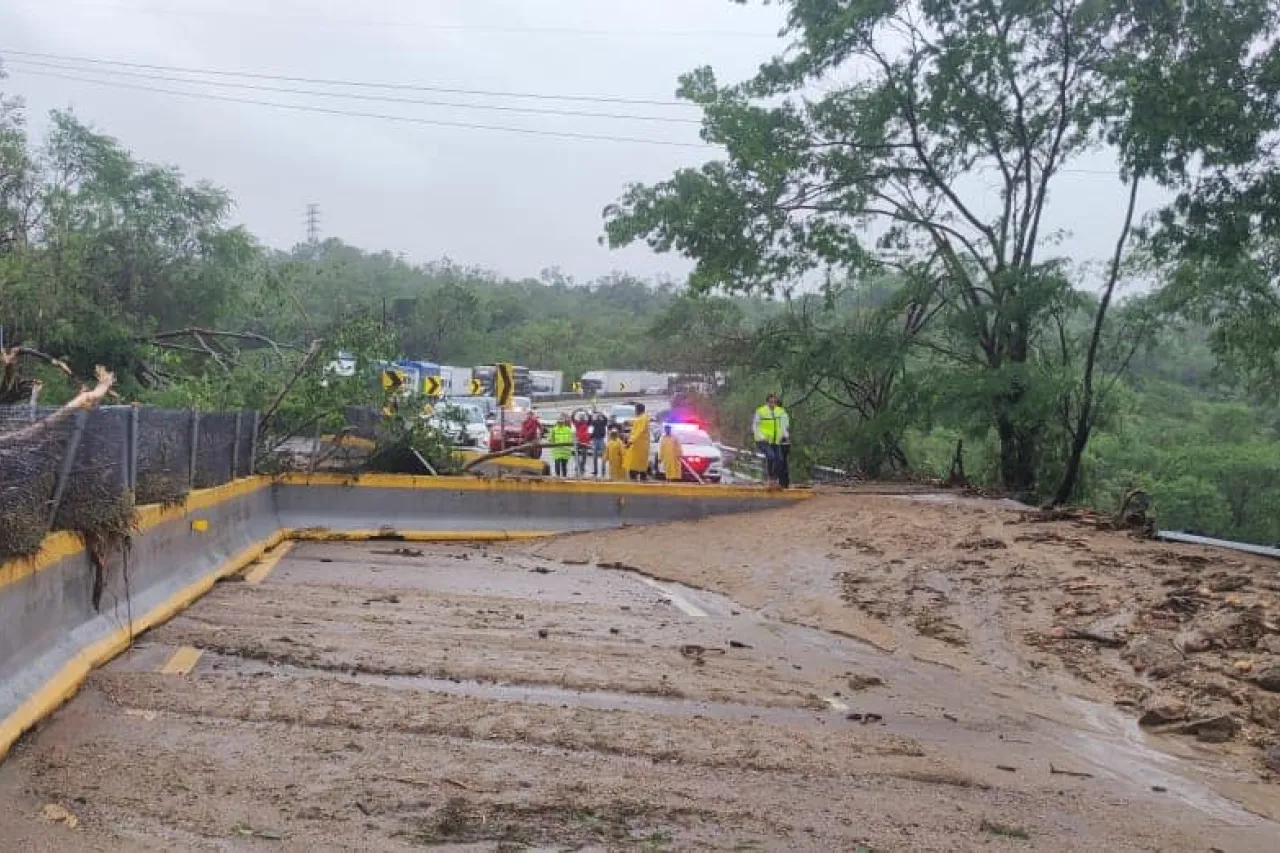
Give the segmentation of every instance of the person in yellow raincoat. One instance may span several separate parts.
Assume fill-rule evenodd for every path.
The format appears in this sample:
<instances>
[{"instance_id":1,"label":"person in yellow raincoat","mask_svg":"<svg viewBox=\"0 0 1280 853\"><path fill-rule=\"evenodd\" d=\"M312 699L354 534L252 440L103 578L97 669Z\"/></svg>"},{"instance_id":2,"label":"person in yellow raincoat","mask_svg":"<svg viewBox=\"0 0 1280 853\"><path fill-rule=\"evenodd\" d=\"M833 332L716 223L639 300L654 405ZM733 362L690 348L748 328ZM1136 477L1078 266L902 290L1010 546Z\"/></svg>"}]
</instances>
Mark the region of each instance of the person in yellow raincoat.
<instances>
[{"instance_id":1,"label":"person in yellow raincoat","mask_svg":"<svg viewBox=\"0 0 1280 853\"><path fill-rule=\"evenodd\" d=\"M683 479L682 462L682 448L677 438L672 434L671 425L666 425L658 447L658 459L660 471L664 480L671 482L679 482Z\"/></svg>"},{"instance_id":2,"label":"person in yellow raincoat","mask_svg":"<svg viewBox=\"0 0 1280 853\"><path fill-rule=\"evenodd\" d=\"M650 420L643 403L635 403L636 416L630 426L630 433L625 458L625 465L631 480L646 480L648 476L650 449Z\"/></svg>"},{"instance_id":3,"label":"person in yellow raincoat","mask_svg":"<svg viewBox=\"0 0 1280 853\"><path fill-rule=\"evenodd\" d=\"M618 430L615 428L610 431L608 439L605 445L604 456L608 477L612 480L626 480L628 476L624 460L626 447L622 440Z\"/></svg>"}]
</instances>

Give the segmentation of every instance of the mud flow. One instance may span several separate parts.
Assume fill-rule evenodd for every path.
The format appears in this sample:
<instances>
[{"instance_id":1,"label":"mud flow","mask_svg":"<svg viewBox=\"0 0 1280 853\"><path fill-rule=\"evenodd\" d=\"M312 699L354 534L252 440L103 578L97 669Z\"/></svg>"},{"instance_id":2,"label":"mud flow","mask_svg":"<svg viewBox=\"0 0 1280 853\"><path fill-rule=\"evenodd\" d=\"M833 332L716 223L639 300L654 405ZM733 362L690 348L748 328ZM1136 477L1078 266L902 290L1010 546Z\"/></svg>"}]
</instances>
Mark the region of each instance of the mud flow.
<instances>
[{"instance_id":1,"label":"mud flow","mask_svg":"<svg viewBox=\"0 0 1280 853\"><path fill-rule=\"evenodd\" d=\"M19 745L0 770L0 847L16 850L639 850L963 851L968 850L1277 850L1278 827L1229 793L1247 778L1222 765L1160 749L1110 703L1017 685L1015 655L992 676L822 620L834 576L813 574L810 609L795 561L742 568L735 580L686 586L662 572L636 571L673 530L706 530L705 524L564 538L535 546L422 546L393 543L295 545L265 576L249 567L95 674L77 697ZM624 561L609 556L622 537L645 536ZM765 592L769 576L796 588L786 596ZM690 567L708 563L689 552Z\"/></svg>"}]
</instances>

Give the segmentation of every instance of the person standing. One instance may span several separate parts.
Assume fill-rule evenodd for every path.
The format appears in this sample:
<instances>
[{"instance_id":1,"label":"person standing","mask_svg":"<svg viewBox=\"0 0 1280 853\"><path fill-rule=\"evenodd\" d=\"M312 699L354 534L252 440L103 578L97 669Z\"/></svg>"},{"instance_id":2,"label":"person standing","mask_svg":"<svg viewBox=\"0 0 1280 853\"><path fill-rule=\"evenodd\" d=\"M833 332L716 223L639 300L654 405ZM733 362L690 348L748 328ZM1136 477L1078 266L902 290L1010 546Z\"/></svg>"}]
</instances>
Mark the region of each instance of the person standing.
<instances>
[{"instance_id":1,"label":"person standing","mask_svg":"<svg viewBox=\"0 0 1280 853\"><path fill-rule=\"evenodd\" d=\"M555 426L551 430L550 438L552 446L551 453L554 466L554 472L556 477L568 477L568 462L573 453L576 437L574 429L569 425L568 415L561 415Z\"/></svg>"},{"instance_id":2,"label":"person standing","mask_svg":"<svg viewBox=\"0 0 1280 853\"><path fill-rule=\"evenodd\" d=\"M530 409L521 425L521 443L528 445L537 442L541 437L541 425L535 412ZM535 444L528 452L531 458L539 458L540 452Z\"/></svg>"},{"instance_id":3,"label":"person standing","mask_svg":"<svg viewBox=\"0 0 1280 853\"><path fill-rule=\"evenodd\" d=\"M659 442L658 451L659 470L663 479L669 482L679 482L683 480L682 459L682 448L677 438L672 432L671 425L665 425L663 435Z\"/></svg>"},{"instance_id":4,"label":"person standing","mask_svg":"<svg viewBox=\"0 0 1280 853\"><path fill-rule=\"evenodd\" d=\"M781 482L785 462L782 447L790 442L789 430L790 426L789 415L781 405L776 394L770 392L765 403L756 410L753 420L753 434L758 450L765 458L766 476L766 485L770 487L778 486ZM785 472L788 484L789 484L789 472Z\"/></svg>"},{"instance_id":5,"label":"person standing","mask_svg":"<svg viewBox=\"0 0 1280 853\"><path fill-rule=\"evenodd\" d=\"M635 403L635 417L630 426L630 433L628 441L625 462L630 479L635 480L648 480L648 473L651 437L650 433L650 418L643 403Z\"/></svg>"},{"instance_id":6,"label":"person standing","mask_svg":"<svg viewBox=\"0 0 1280 853\"><path fill-rule=\"evenodd\" d=\"M625 455L626 449L621 437L620 432L616 427L611 429L605 446L604 457L609 478L616 481L626 480L628 475L625 464Z\"/></svg>"},{"instance_id":7,"label":"person standing","mask_svg":"<svg viewBox=\"0 0 1280 853\"><path fill-rule=\"evenodd\" d=\"M599 477L604 475L604 452L609 429L609 417L599 410L594 410L590 416L591 436L591 446L593 462L593 476Z\"/></svg>"},{"instance_id":8,"label":"person standing","mask_svg":"<svg viewBox=\"0 0 1280 853\"><path fill-rule=\"evenodd\" d=\"M575 419L574 427L575 433L575 475L580 478L585 477L586 461L590 449L591 431L587 413L582 411Z\"/></svg>"}]
</instances>

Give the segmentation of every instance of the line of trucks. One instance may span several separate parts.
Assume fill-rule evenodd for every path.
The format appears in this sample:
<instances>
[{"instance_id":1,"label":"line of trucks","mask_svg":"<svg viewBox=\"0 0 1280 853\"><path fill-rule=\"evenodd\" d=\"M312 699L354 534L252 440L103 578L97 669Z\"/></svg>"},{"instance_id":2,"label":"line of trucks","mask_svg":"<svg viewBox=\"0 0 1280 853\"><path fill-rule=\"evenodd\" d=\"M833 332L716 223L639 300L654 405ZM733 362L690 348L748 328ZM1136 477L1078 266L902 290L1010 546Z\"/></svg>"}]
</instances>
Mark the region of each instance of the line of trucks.
<instances>
[{"instance_id":1,"label":"line of trucks","mask_svg":"<svg viewBox=\"0 0 1280 853\"><path fill-rule=\"evenodd\" d=\"M671 389L671 374L648 371L622 370L589 371L583 374L578 384L566 387L562 371L532 370L523 366L515 366L515 396L533 398L559 396L568 393L580 393L585 397L613 394L665 394ZM386 366L394 369L402 375L407 393L424 393L428 378L439 378L443 397L459 397L474 396L472 382L478 379L481 397L494 395L495 365L459 367L418 360L400 360ZM329 372L341 376L353 376L356 372L356 359L348 353L341 353L329 366Z\"/></svg>"}]
</instances>

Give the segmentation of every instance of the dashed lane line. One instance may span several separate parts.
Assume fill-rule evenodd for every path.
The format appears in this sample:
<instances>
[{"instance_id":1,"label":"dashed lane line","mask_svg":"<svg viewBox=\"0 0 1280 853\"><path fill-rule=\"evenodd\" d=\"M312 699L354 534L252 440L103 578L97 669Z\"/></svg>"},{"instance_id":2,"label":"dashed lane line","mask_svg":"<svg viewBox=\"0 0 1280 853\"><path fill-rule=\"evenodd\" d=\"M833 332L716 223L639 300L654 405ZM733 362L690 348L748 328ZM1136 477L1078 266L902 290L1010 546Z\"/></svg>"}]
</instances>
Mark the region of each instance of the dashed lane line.
<instances>
[{"instance_id":1,"label":"dashed lane line","mask_svg":"<svg viewBox=\"0 0 1280 853\"><path fill-rule=\"evenodd\" d=\"M663 592L680 611L689 616L700 618L707 618L707 613L679 594L648 577L641 575L640 579L646 584Z\"/></svg>"},{"instance_id":2,"label":"dashed lane line","mask_svg":"<svg viewBox=\"0 0 1280 853\"><path fill-rule=\"evenodd\" d=\"M161 669L161 674L172 675L186 675L190 673L204 652L191 646L183 646L176 650Z\"/></svg>"},{"instance_id":3,"label":"dashed lane line","mask_svg":"<svg viewBox=\"0 0 1280 853\"><path fill-rule=\"evenodd\" d=\"M253 585L260 584L282 559L293 548L294 542L285 542L278 546L268 555L261 559L259 563L244 575L244 582Z\"/></svg>"}]
</instances>

